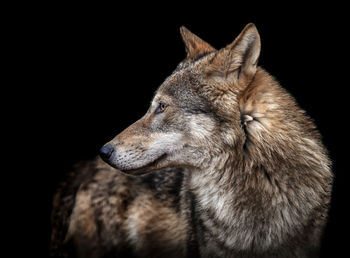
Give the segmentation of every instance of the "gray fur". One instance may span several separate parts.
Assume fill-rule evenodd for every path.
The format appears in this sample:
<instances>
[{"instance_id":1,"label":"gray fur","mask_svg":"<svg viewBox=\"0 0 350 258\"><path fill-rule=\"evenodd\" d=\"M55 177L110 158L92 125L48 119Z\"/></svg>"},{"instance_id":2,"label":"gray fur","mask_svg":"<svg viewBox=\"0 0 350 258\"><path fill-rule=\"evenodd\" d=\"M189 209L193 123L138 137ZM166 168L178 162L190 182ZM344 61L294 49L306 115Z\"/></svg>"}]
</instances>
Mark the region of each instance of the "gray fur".
<instances>
[{"instance_id":1,"label":"gray fur","mask_svg":"<svg viewBox=\"0 0 350 258\"><path fill-rule=\"evenodd\" d=\"M218 51L186 29L180 30L188 52L187 57L159 88L147 113L140 119L108 143L114 147L114 153L106 161L112 168L98 158L89 165L76 170L73 174L73 183L64 185L55 197L54 224L52 239L52 253L62 255L70 253L62 247L70 243L79 257L120 257L124 256L148 257L317 257L321 238L327 217L332 181L330 162L316 127L303 110L298 107L294 99L263 69L256 65L260 50L260 37L254 25L249 24L232 44ZM159 110L159 103L166 103L166 107Z\"/></svg>"}]
</instances>

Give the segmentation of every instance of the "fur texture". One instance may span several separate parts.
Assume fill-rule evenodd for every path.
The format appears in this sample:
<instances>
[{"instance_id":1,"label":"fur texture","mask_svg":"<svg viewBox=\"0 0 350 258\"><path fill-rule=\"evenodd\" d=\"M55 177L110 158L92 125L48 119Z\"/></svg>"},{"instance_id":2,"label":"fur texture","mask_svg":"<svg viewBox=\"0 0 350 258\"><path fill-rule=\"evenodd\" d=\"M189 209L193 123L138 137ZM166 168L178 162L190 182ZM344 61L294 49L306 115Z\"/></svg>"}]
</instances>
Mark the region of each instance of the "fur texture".
<instances>
[{"instance_id":1,"label":"fur texture","mask_svg":"<svg viewBox=\"0 0 350 258\"><path fill-rule=\"evenodd\" d=\"M217 50L184 28L180 30L187 50L187 57L159 88L146 115L118 135L105 146L109 151L104 151L102 157L109 165L99 158L76 169L68 183L62 185L55 198L53 217L52 255L76 255L80 257L120 257L124 256L151 257L317 257L323 229L326 222L332 183L330 162L316 127L291 96L267 72L257 65L260 49L260 37L254 25L249 23L237 38L225 48Z\"/></svg>"}]
</instances>

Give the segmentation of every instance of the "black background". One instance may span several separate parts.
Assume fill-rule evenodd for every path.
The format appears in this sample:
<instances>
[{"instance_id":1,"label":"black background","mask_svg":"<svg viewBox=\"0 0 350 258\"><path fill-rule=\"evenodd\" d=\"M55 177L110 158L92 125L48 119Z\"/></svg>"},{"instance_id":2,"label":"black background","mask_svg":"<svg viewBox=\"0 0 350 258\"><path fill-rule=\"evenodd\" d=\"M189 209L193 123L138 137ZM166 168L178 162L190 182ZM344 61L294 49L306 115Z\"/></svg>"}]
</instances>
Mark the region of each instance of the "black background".
<instances>
[{"instance_id":1,"label":"black background","mask_svg":"<svg viewBox=\"0 0 350 258\"><path fill-rule=\"evenodd\" d=\"M30 164L35 172L23 176L23 180L31 179L36 183L31 185L29 194L31 200L35 199L39 205L27 204L27 223L32 228L19 238L29 240L31 247L36 249L37 256L46 255L49 243L51 202L53 194L59 182L74 163L80 160L94 158L101 146L145 113L156 89L186 55L178 28L183 25L215 47L220 48L232 42L247 23L254 22L259 30L262 42L262 49L259 64L272 74L291 93L317 124L332 158L335 178L330 218L323 244L323 257L335 257L346 247L345 222L348 213L345 209L348 195L345 188L346 177L345 164L346 151L343 147L347 138L345 107L346 86L343 81L347 69L339 62L345 59L347 41L345 37L346 31L341 7L316 5L307 7L294 5L272 6L236 5L196 6L192 8L175 4L167 6L141 6L136 3L130 7L79 4L66 6L56 5L31 7L19 24L18 60L24 60L18 65L25 70L22 75L29 85L22 85L22 96L26 101L29 112L22 123L33 129L32 139L33 149ZM27 133L20 132L18 138L28 137Z\"/></svg>"}]
</instances>

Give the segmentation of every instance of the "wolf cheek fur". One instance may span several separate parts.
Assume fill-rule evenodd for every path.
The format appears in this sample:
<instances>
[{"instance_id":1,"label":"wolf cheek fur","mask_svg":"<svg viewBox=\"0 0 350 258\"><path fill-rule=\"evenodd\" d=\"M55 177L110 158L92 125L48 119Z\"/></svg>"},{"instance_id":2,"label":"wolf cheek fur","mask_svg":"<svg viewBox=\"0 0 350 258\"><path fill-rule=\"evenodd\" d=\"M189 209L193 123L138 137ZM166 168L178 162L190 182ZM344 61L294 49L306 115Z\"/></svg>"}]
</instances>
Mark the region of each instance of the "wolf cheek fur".
<instances>
[{"instance_id":1,"label":"wolf cheek fur","mask_svg":"<svg viewBox=\"0 0 350 258\"><path fill-rule=\"evenodd\" d=\"M66 242L72 243L78 255L94 257L130 255L137 257L183 257L187 256L218 257L312 257L317 256L323 229L326 222L332 183L332 175L327 154L315 125L296 104L294 100L266 71L257 66L260 49L260 37L254 25L249 23L237 38L225 48L218 50L184 28L180 28L187 52L187 57L159 88L147 113L140 119L109 142L108 148L113 148L113 155L103 158L112 168L98 159L73 174L74 183L64 185L56 196L53 215L55 228L52 237L52 253L62 253L63 239L62 232L68 232L64 237ZM136 177L126 176L116 169L132 175L146 174ZM80 176L90 170L89 176Z\"/></svg>"}]
</instances>

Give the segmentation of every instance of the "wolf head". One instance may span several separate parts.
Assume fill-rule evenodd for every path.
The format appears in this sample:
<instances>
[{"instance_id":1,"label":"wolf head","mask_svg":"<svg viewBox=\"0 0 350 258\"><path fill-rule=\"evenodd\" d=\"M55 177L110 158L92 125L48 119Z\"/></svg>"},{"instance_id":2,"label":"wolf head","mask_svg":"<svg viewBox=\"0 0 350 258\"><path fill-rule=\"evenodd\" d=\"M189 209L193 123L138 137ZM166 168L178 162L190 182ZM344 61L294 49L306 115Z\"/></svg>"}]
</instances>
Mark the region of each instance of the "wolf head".
<instances>
[{"instance_id":1,"label":"wolf head","mask_svg":"<svg viewBox=\"0 0 350 258\"><path fill-rule=\"evenodd\" d=\"M252 81L257 71L257 63L260 52L260 37L254 24L248 24L234 41L225 48L217 50L182 26L180 32L186 47L187 56L164 82L157 91L146 114L139 120L130 126L101 148L100 154L104 161L123 172L136 175L171 166L177 166L201 168L208 166L213 158L225 154L227 149L241 149L245 137L244 126L245 118L239 104L242 93Z\"/></svg>"}]
</instances>

